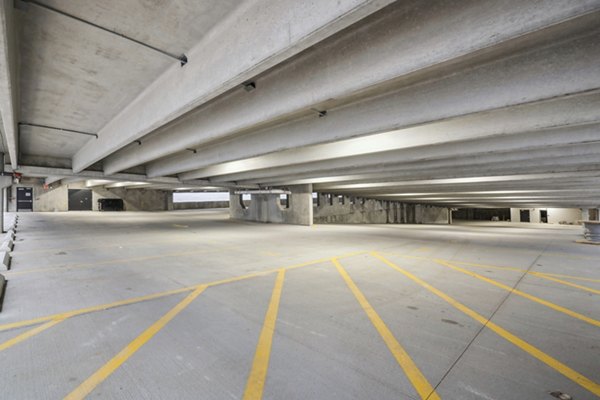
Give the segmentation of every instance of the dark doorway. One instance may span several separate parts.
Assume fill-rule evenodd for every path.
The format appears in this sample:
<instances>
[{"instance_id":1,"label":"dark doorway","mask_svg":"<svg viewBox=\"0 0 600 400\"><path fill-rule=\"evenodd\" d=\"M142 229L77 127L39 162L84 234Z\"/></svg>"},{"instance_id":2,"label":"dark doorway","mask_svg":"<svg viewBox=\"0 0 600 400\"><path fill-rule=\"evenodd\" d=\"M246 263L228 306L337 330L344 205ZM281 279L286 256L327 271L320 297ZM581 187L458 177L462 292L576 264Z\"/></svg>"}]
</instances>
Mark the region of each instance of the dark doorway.
<instances>
[{"instance_id":1,"label":"dark doorway","mask_svg":"<svg viewBox=\"0 0 600 400\"><path fill-rule=\"evenodd\" d=\"M540 222L543 223L548 223L548 215L547 210L540 210Z\"/></svg>"},{"instance_id":2,"label":"dark doorway","mask_svg":"<svg viewBox=\"0 0 600 400\"><path fill-rule=\"evenodd\" d=\"M530 222L530 211L528 210L520 210L520 221L523 222Z\"/></svg>"},{"instance_id":3,"label":"dark doorway","mask_svg":"<svg viewBox=\"0 0 600 400\"><path fill-rule=\"evenodd\" d=\"M33 211L33 189L30 187L17 187L17 206L16 211Z\"/></svg>"},{"instance_id":4,"label":"dark doorway","mask_svg":"<svg viewBox=\"0 0 600 400\"><path fill-rule=\"evenodd\" d=\"M92 211L92 191L88 189L68 189L68 211Z\"/></svg>"}]
</instances>

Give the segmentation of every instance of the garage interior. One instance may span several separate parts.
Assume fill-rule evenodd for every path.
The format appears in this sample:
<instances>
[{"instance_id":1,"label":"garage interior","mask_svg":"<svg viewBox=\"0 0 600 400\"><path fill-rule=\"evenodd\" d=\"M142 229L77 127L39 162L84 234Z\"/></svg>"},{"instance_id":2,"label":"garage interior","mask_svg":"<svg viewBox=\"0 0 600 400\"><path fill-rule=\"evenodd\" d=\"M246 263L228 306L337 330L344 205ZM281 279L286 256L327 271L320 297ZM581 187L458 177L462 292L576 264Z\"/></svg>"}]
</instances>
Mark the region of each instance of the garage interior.
<instances>
[{"instance_id":1,"label":"garage interior","mask_svg":"<svg viewBox=\"0 0 600 400\"><path fill-rule=\"evenodd\" d=\"M0 227L0 399L473 399L600 399L600 0L431 0L342 0L317 2L282 0L81 0L1 0L0 5Z\"/></svg>"}]
</instances>

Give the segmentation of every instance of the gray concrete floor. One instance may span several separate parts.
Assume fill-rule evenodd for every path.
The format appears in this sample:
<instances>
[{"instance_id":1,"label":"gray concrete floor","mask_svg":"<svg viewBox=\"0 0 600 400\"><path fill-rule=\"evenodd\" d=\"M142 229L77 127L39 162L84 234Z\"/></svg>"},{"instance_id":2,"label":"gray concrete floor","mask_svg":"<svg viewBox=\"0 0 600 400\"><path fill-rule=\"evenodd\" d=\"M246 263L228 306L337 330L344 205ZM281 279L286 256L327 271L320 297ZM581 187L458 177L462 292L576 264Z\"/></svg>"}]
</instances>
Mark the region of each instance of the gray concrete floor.
<instances>
[{"instance_id":1,"label":"gray concrete floor","mask_svg":"<svg viewBox=\"0 0 600 400\"><path fill-rule=\"evenodd\" d=\"M152 213L21 213L0 323L0 399L61 399L87 381L87 391L72 394L76 398L122 399L239 399L244 395L259 343L266 343L271 352L264 385L263 399L420 399L420 395L330 258L336 257L378 317L399 344L438 395L442 399L552 399L550 392L561 391L577 400L598 398L600 373L600 247L573 243L581 234L581 227L488 223L441 226L413 225L319 225L312 228L232 222L223 211ZM119 306L118 301L261 272L266 273L209 287L190 303L178 308L179 313L149 336L146 330L184 300L191 290ZM259 341L272 296L278 269L318 260L311 264L286 270L272 342ZM116 365L113 357L133 343L142 344ZM368 252L374 252L412 275L414 280ZM483 317L486 327L464 311L464 306ZM104 304L110 305L74 315L64 313ZM428 284L451 298L450 302L422 285ZM514 287L524 295L509 292ZM98 370L110 373L98 377Z\"/></svg>"}]
</instances>

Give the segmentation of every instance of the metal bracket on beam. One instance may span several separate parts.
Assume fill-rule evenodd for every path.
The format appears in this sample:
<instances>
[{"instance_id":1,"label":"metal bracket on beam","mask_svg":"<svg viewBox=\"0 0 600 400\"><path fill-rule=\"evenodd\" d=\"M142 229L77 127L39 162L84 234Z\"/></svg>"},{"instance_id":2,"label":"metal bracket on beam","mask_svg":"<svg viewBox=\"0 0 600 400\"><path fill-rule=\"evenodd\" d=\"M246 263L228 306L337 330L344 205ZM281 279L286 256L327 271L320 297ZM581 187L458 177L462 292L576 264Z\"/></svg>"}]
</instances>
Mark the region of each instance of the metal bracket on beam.
<instances>
[{"instance_id":1,"label":"metal bracket on beam","mask_svg":"<svg viewBox=\"0 0 600 400\"><path fill-rule=\"evenodd\" d=\"M319 118L321 118L327 116L327 111L325 110L311 109L314 111L318 114Z\"/></svg>"},{"instance_id":2,"label":"metal bracket on beam","mask_svg":"<svg viewBox=\"0 0 600 400\"><path fill-rule=\"evenodd\" d=\"M186 148L186 150L190 151L195 154L197 153L197 150L195 149L190 148Z\"/></svg>"},{"instance_id":3,"label":"metal bracket on beam","mask_svg":"<svg viewBox=\"0 0 600 400\"><path fill-rule=\"evenodd\" d=\"M256 88L257 87L255 82L253 81L247 81L241 84L246 92L251 92L255 90Z\"/></svg>"},{"instance_id":4,"label":"metal bracket on beam","mask_svg":"<svg viewBox=\"0 0 600 400\"><path fill-rule=\"evenodd\" d=\"M106 32L115 35L152 50L177 60L179 61L182 67L188 63L188 57L184 54L180 55L176 55L167 51L157 48L151 45L118 32L109 29L66 12L40 2L36 0L20 0L15 4L18 8L26 11L27 7L23 3L28 3L75 20Z\"/></svg>"}]
</instances>

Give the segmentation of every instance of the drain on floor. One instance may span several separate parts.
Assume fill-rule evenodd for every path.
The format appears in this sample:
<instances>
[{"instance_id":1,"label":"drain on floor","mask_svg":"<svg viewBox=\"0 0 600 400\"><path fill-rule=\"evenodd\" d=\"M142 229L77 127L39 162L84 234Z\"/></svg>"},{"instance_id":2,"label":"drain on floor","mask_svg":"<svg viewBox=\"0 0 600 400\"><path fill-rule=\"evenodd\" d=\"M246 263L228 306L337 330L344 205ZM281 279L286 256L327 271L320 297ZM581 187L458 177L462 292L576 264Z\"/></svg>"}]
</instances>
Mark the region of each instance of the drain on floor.
<instances>
[{"instance_id":1,"label":"drain on floor","mask_svg":"<svg viewBox=\"0 0 600 400\"><path fill-rule=\"evenodd\" d=\"M554 392L550 392L550 395L558 399L563 400L570 400L574 399L569 395L560 391L552 391Z\"/></svg>"}]
</instances>

